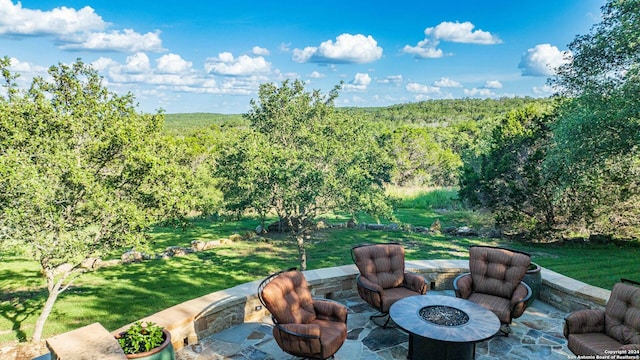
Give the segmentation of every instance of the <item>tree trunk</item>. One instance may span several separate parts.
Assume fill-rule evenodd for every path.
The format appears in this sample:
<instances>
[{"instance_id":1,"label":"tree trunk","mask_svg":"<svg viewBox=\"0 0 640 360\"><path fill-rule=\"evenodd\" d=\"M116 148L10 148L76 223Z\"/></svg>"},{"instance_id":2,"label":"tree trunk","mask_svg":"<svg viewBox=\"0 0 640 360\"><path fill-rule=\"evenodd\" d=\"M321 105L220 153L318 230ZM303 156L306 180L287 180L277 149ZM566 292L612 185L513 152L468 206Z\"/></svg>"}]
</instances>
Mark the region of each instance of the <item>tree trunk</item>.
<instances>
[{"instance_id":1,"label":"tree trunk","mask_svg":"<svg viewBox=\"0 0 640 360\"><path fill-rule=\"evenodd\" d=\"M53 306L57 298L60 293L60 289L62 284L64 280L69 274L65 274L56 284L54 277L54 274L52 270L47 270L46 272L48 293L48 297L43 307L42 312L36 322L34 331L32 339L32 342L37 343L41 341L44 326L53 308Z\"/></svg>"},{"instance_id":2,"label":"tree trunk","mask_svg":"<svg viewBox=\"0 0 640 360\"><path fill-rule=\"evenodd\" d=\"M306 249L305 251L304 240L304 233L299 231L296 235L296 239L298 247L300 264L300 270L302 271L306 270L307 266Z\"/></svg>"}]
</instances>

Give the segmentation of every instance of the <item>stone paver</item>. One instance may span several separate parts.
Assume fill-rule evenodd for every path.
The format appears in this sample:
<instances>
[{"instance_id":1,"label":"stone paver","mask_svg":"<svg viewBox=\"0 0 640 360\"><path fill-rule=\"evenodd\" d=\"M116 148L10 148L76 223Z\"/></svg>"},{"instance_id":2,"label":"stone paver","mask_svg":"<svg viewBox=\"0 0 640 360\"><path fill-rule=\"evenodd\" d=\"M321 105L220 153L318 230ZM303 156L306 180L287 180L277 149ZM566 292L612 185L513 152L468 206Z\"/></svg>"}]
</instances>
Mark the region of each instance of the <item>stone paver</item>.
<instances>
[{"instance_id":1,"label":"stone paver","mask_svg":"<svg viewBox=\"0 0 640 360\"><path fill-rule=\"evenodd\" d=\"M572 354L567 348L562 332L564 318L566 314L536 299L523 315L511 324L511 332L509 336L497 336L476 344L476 360L522 359L567 360ZM218 360L227 359L250 360L287 360L300 359L284 352L280 349L271 334L271 318L266 318L260 323L246 323L223 331L201 340L199 344L188 346L176 352L177 360ZM408 348L408 334L397 328L384 329L368 318L376 312L359 298L339 300L349 308L348 325L348 338L335 356L335 360L385 360L406 359ZM453 296L453 291L432 291L428 293Z\"/></svg>"}]
</instances>

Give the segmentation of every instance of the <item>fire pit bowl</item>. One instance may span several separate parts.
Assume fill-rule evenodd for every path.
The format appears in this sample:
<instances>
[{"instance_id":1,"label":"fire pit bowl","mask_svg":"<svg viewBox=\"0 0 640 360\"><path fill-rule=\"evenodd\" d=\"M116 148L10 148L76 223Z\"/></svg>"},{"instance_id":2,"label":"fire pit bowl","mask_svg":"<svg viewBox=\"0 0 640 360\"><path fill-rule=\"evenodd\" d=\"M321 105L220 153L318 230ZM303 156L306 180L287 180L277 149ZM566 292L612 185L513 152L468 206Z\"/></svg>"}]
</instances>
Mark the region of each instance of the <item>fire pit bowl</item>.
<instances>
[{"instance_id":1,"label":"fire pit bowl","mask_svg":"<svg viewBox=\"0 0 640 360\"><path fill-rule=\"evenodd\" d=\"M443 326L458 326L466 324L469 320L469 316L463 311L453 307L441 305L424 306L419 312L420 317L426 321Z\"/></svg>"}]
</instances>

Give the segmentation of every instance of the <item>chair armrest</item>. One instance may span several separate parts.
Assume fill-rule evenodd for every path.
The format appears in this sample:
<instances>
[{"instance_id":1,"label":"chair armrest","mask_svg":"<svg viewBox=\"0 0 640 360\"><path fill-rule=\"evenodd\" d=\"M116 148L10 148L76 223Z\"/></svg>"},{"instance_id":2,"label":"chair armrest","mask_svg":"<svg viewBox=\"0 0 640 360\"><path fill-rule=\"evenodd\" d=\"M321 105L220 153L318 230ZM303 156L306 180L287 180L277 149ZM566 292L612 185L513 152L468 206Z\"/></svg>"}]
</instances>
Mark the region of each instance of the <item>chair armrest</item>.
<instances>
[{"instance_id":1,"label":"chair armrest","mask_svg":"<svg viewBox=\"0 0 640 360\"><path fill-rule=\"evenodd\" d=\"M511 302L512 312L511 310L512 318L516 318L521 316L524 312L526 308L528 301L532 295L532 291L530 287L525 283L521 281L514 291L512 295Z\"/></svg>"},{"instance_id":2,"label":"chair armrest","mask_svg":"<svg viewBox=\"0 0 640 360\"><path fill-rule=\"evenodd\" d=\"M640 344L626 344L628 345L624 345L617 350L620 350L626 351L631 350L640 350ZM633 354L638 354L636 353L635 353Z\"/></svg>"},{"instance_id":3,"label":"chair armrest","mask_svg":"<svg viewBox=\"0 0 640 360\"><path fill-rule=\"evenodd\" d=\"M530 287L525 283L521 281L514 291L511 300L511 304L514 305L528 301L532 294L532 291Z\"/></svg>"},{"instance_id":4,"label":"chair armrest","mask_svg":"<svg viewBox=\"0 0 640 360\"><path fill-rule=\"evenodd\" d=\"M383 288L379 285L375 283L374 283L361 275L357 275L356 281L357 285L362 287L367 290L373 292L381 293L383 292Z\"/></svg>"},{"instance_id":5,"label":"chair armrest","mask_svg":"<svg viewBox=\"0 0 640 360\"><path fill-rule=\"evenodd\" d=\"M331 321L336 322L341 322L346 323L347 319L347 309L344 305L334 301L325 299L313 299L314 310L316 311L316 316L318 319Z\"/></svg>"},{"instance_id":6,"label":"chair armrest","mask_svg":"<svg viewBox=\"0 0 640 360\"><path fill-rule=\"evenodd\" d=\"M464 273L457 276L453 281L453 285L456 297L466 299L471 295L472 291L472 285L473 281L470 273Z\"/></svg>"},{"instance_id":7,"label":"chair armrest","mask_svg":"<svg viewBox=\"0 0 640 360\"><path fill-rule=\"evenodd\" d=\"M317 324L297 324L293 323L291 324L275 324L275 326L281 333L281 337L289 337L311 339L320 339L320 326Z\"/></svg>"},{"instance_id":8,"label":"chair armrest","mask_svg":"<svg viewBox=\"0 0 640 360\"><path fill-rule=\"evenodd\" d=\"M586 309L584 310L580 310L573 312L565 317L565 322L563 331L566 338L570 334L576 334L605 332L605 311L600 309Z\"/></svg>"},{"instance_id":9,"label":"chair armrest","mask_svg":"<svg viewBox=\"0 0 640 360\"><path fill-rule=\"evenodd\" d=\"M357 289L359 294L361 298L374 307L378 309L382 309L382 298L383 288L367 279L361 275L358 275L356 278Z\"/></svg>"},{"instance_id":10,"label":"chair armrest","mask_svg":"<svg viewBox=\"0 0 640 360\"><path fill-rule=\"evenodd\" d=\"M404 272L403 286L418 293L422 295L426 294L427 288L425 278L415 273L409 272Z\"/></svg>"}]
</instances>

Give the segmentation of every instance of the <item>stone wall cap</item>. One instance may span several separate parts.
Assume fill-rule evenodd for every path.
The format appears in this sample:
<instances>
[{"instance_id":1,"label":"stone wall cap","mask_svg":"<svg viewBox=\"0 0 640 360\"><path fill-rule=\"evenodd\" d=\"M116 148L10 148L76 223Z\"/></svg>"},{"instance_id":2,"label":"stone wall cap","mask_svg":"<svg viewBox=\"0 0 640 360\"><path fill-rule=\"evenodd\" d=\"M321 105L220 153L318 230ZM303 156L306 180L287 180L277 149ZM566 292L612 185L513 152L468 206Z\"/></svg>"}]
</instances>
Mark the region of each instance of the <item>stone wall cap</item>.
<instances>
[{"instance_id":1,"label":"stone wall cap","mask_svg":"<svg viewBox=\"0 0 640 360\"><path fill-rule=\"evenodd\" d=\"M109 360L126 360L127 358L115 337L110 333L99 323L95 323L46 339L47 348L60 359L69 360L92 360L96 359Z\"/></svg>"}]
</instances>

